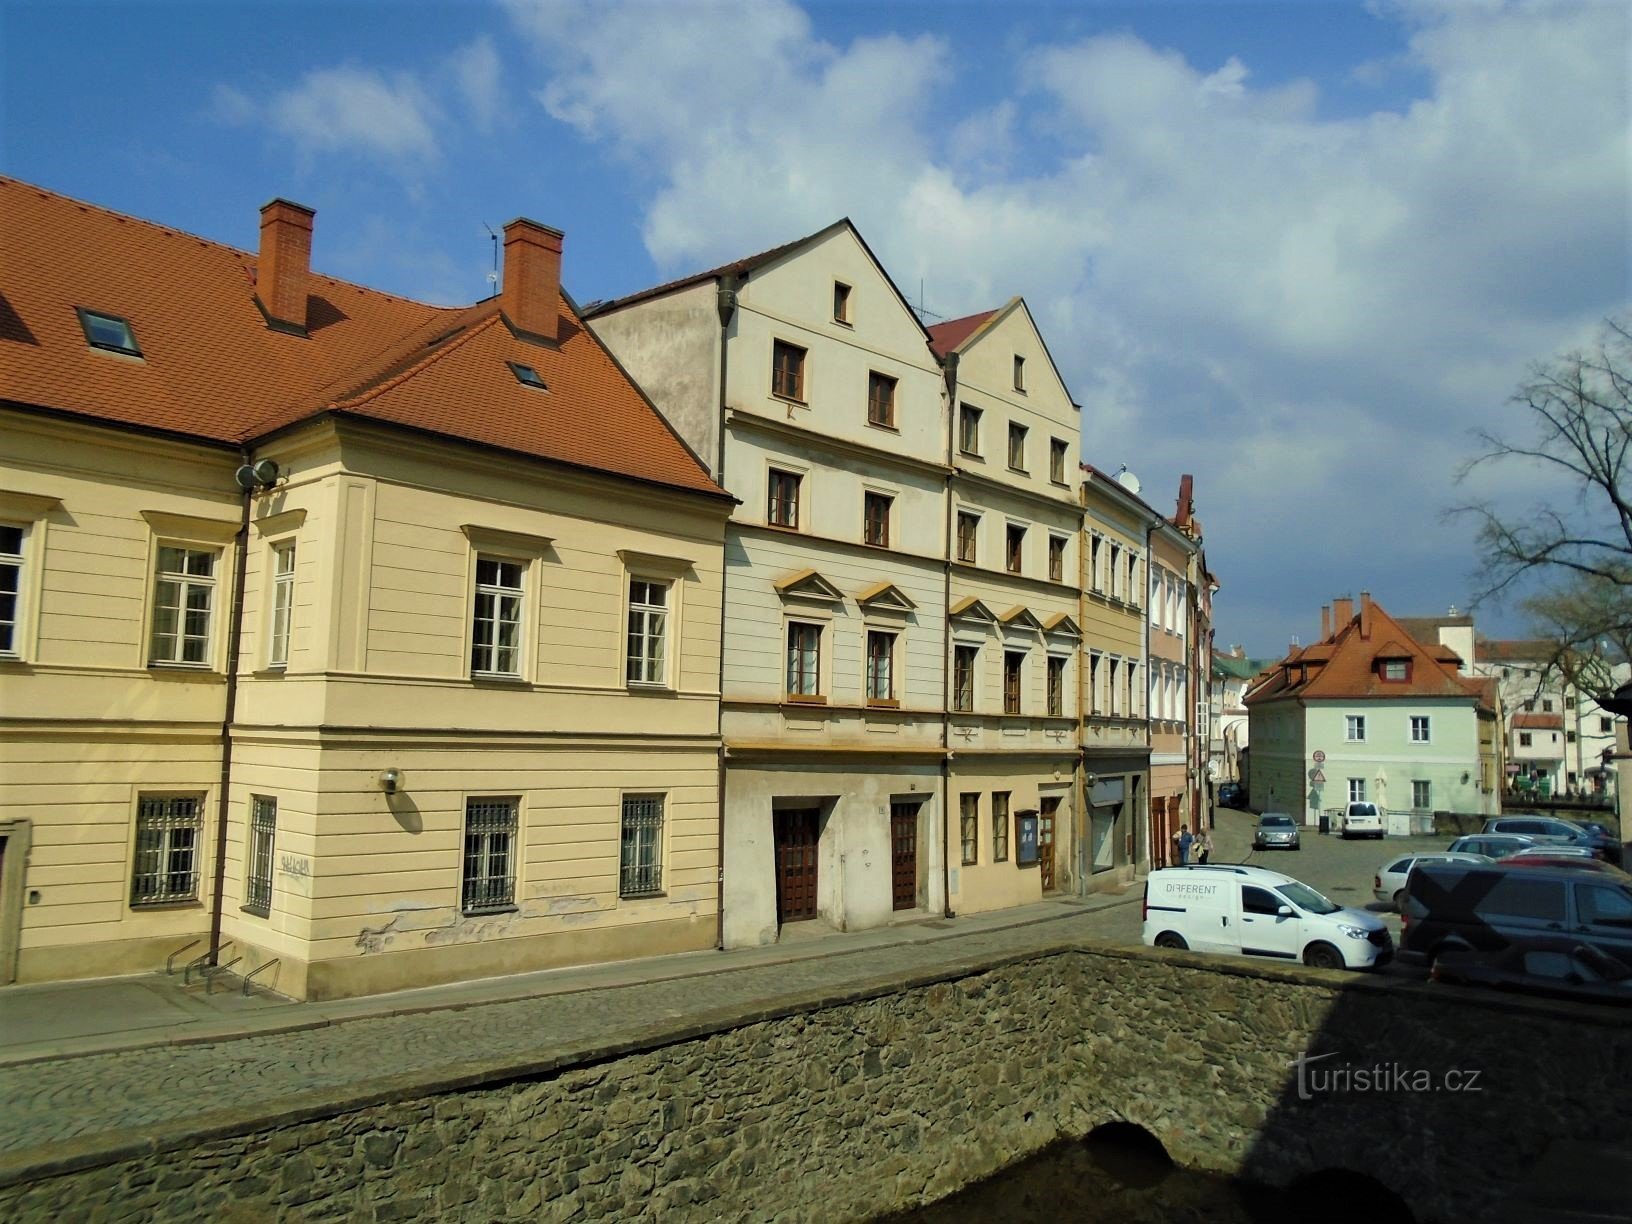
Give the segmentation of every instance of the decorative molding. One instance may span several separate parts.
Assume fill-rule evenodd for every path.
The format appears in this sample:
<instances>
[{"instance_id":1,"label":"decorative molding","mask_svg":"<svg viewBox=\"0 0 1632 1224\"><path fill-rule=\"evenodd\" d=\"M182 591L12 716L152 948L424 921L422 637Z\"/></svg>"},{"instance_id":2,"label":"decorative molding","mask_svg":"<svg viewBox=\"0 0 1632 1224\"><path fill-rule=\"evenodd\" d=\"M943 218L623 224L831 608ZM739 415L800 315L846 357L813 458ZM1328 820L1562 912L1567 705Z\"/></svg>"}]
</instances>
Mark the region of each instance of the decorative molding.
<instances>
[{"instance_id":1,"label":"decorative molding","mask_svg":"<svg viewBox=\"0 0 1632 1224\"><path fill-rule=\"evenodd\" d=\"M0 491L0 517L24 521L38 521L62 505L62 499L56 496L7 491Z\"/></svg>"},{"instance_id":2,"label":"decorative molding","mask_svg":"<svg viewBox=\"0 0 1632 1224\"><path fill-rule=\"evenodd\" d=\"M950 618L972 621L979 621L995 625L999 620L985 603L971 594L955 602L947 611Z\"/></svg>"},{"instance_id":3,"label":"decorative molding","mask_svg":"<svg viewBox=\"0 0 1632 1224\"><path fill-rule=\"evenodd\" d=\"M1081 636L1081 630L1073 618L1068 613L1060 612L1050 617L1041 625L1044 633L1055 634L1080 640Z\"/></svg>"},{"instance_id":4,"label":"decorative molding","mask_svg":"<svg viewBox=\"0 0 1632 1224\"><path fill-rule=\"evenodd\" d=\"M783 598L798 598L815 600L823 602L842 602L845 596L839 589L813 569L805 569L773 582L773 586Z\"/></svg>"},{"instance_id":5,"label":"decorative molding","mask_svg":"<svg viewBox=\"0 0 1632 1224\"><path fill-rule=\"evenodd\" d=\"M220 544L230 543L237 535L238 523L189 515L143 509L140 513L157 535L167 538L189 539Z\"/></svg>"},{"instance_id":6,"label":"decorative molding","mask_svg":"<svg viewBox=\"0 0 1632 1224\"><path fill-rule=\"evenodd\" d=\"M906 612L915 610L917 605L893 583L883 579L854 595L858 605L877 611L893 611Z\"/></svg>"},{"instance_id":7,"label":"decorative molding","mask_svg":"<svg viewBox=\"0 0 1632 1224\"><path fill-rule=\"evenodd\" d=\"M1007 628L1028 628L1040 631L1043 627L1041 623L1031 611L1023 605L1016 605L998 616L998 620Z\"/></svg>"},{"instance_id":8,"label":"decorative molding","mask_svg":"<svg viewBox=\"0 0 1632 1224\"><path fill-rule=\"evenodd\" d=\"M459 526L472 546L479 549L486 548L517 553L528 556L541 556L549 552L553 545L553 537L488 527L480 524L466 523Z\"/></svg>"},{"instance_id":9,"label":"decorative molding","mask_svg":"<svg viewBox=\"0 0 1632 1224\"><path fill-rule=\"evenodd\" d=\"M304 522L308 511L304 508L295 508L254 520L252 524L257 534L264 537L285 534L298 529Z\"/></svg>"},{"instance_id":10,"label":"decorative molding","mask_svg":"<svg viewBox=\"0 0 1632 1224\"><path fill-rule=\"evenodd\" d=\"M679 578L694 571L694 564L691 560L621 548L617 554L628 570L641 573L649 573L670 578Z\"/></svg>"}]
</instances>

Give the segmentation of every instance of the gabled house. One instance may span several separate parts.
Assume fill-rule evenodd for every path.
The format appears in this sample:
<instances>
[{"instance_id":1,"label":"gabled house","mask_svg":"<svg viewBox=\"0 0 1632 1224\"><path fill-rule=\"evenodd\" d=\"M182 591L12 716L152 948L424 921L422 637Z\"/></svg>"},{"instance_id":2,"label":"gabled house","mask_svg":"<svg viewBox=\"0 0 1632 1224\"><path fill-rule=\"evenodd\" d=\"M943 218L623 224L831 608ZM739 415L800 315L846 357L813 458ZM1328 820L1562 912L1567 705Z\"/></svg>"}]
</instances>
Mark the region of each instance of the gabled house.
<instances>
[{"instance_id":1,"label":"gabled house","mask_svg":"<svg viewBox=\"0 0 1632 1224\"><path fill-rule=\"evenodd\" d=\"M1215 783L1244 780L1245 775L1241 767L1244 753L1250 746L1250 730L1244 698L1252 682L1276 660L1248 657L1241 646L1235 645L1227 652L1215 649L1212 654L1212 688L1210 696L1212 715L1212 732L1210 746L1211 775Z\"/></svg>"},{"instance_id":2,"label":"gabled house","mask_svg":"<svg viewBox=\"0 0 1632 1224\"><path fill-rule=\"evenodd\" d=\"M559 282L562 234L526 219L506 225L502 292L467 308L437 308L322 275L313 266L313 211L278 199L261 210L259 250L240 250L0 179L0 548L15 604L0 634L0 854L0 981L134 973L191 960L223 966L287 995L317 999L715 944L718 918L718 684L724 531L731 500L586 327Z\"/></svg>"}]
</instances>

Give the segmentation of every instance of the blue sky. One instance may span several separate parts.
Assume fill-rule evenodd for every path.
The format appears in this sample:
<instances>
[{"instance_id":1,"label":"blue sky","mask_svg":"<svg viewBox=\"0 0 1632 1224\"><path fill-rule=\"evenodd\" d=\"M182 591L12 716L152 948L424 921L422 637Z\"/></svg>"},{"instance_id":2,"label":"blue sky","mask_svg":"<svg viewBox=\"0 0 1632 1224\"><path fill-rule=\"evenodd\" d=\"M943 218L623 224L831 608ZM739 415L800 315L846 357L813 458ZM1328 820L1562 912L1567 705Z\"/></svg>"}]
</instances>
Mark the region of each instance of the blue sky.
<instances>
[{"instance_id":1,"label":"blue sky","mask_svg":"<svg viewBox=\"0 0 1632 1224\"><path fill-rule=\"evenodd\" d=\"M524 214L566 230L565 283L580 301L609 297L781 242L849 214L908 295L947 318L1026 296L1084 412L1084 457L1102 468L1133 468L1153 505L1170 513L1181 473L1192 472L1218 594L1218 638L1266 655L1317 635L1319 604L1365 588L1395 614L1424 615L1466 604L1474 558L1467 526L1441 520L1443 506L1476 493L1522 505L1557 493L1521 471L1460 491L1450 483L1478 425L1522 432L1526 423L1506 401L1530 361L1583 341L1629 302L1632 10L1618 3L946 3L734 3L517 0L507 3L23 3L0 1L0 172L244 248L255 246L258 206L278 194L315 207L318 270L396 292L451 303L485 296L492 252L485 228ZM1478 610L1493 635L1523 631L1511 607Z\"/></svg>"}]
</instances>

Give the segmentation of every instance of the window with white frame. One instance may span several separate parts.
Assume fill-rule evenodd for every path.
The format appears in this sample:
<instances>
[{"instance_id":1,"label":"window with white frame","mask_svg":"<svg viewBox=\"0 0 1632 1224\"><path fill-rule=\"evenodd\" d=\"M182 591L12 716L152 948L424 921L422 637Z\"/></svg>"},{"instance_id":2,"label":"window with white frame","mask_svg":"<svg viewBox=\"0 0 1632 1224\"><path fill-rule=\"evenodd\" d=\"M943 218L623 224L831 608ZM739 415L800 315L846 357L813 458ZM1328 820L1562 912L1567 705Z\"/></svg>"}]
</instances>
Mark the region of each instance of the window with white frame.
<instances>
[{"instance_id":1,"label":"window with white frame","mask_svg":"<svg viewBox=\"0 0 1632 1224\"><path fill-rule=\"evenodd\" d=\"M1004 690L1004 713L1009 714L1019 714L1022 710L1022 675L1026 655L1024 651L1005 651L1003 668Z\"/></svg>"},{"instance_id":2,"label":"window with white frame","mask_svg":"<svg viewBox=\"0 0 1632 1224\"><path fill-rule=\"evenodd\" d=\"M1432 809L1431 781L1417 779L1412 781L1412 805L1414 809L1421 811Z\"/></svg>"},{"instance_id":3,"label":"window with white frame","mask_svg":"<svg viewBox=\"0 0 1632 1224\"><path fill-rule=\"evenodd\" d=\"M17 657L21 650L21 606L25 532L23 527L12 524L0 524L0 657Z\"/></svg>"},{"instance_id":4,"label":"window with white frame","mask_svg":"<svg viewBox=\"0 0 1632 1224\"><path fill-rule=\"evenodd\" d=\"M1346 715L1345 720L1345 738L1347 742L1364 742L1366 738L1366 717L1362 715Z\"/></svg>"},{"instance_id":5,"label":"window with white frame","mask_svg":"<svg viewBox=\"0 0 1632 1224\"><path fill-rule=\"evenodd\" d=\"M1518 738L1520 747L1532 747L1532 732L1521 732Z\"/></svg>"},{"instance_id":6,"label":"window with white frame","mask_svg":"<svg viewBox=\"0 0 1632 1224\"><path fill-rule=\"evenodd\" d=\"M179 545L161 545L158 549L155 579L150 661L157 664L208 666L211 656L218 550L193 548Z\"/></svg>"},{"instance_id":7,"label":"window with white frame","mask_svg":"<svg viewBox=\"0 0 1632 1224\"><path fill-rule=\"evenodd\" d=\"M620 837L620 867L619 896L625 898L636 898L661 894L663 887L662 852L664 809L664 796L648 795L624 795L622 802Z\"/></svg>"},{"instance_id":8,"label":"window with white frame","mask_svg":"<svg viewBox=\"0 0 1632 1224\"><path fill-rule=\"evenodd\" d=\"M1348 798L1350 802L1363 802L1366 798L1366 783L1363 777L1351 777L1347 779Z\"/></svg>"},{"instance_id":9,"label":"window with white frame","mask_svg":"<svg viewBox=\"0 0 1632 1224\"><path fill-rule=\"evenodd\" d=\"M274 668L285 668L288 662L295 583L296 544L292 539L273 545L271 620L269 629L268 666Z\"/></svg>"},{"instance_id":10,"label":"window with white frame","mask_svg":"<svg viewBox=\"0 0 1632 1224\"><path fill-rule=\"evenodd\" d=\"M1090 537L1089 544L1089 555L1088 578L1090 589L1098 592L1101 588L1100 569L1102 545L1102 538L1096 534Z\"/></svg>"},{"instance_id":11,"label":"window with white frame","mask_svg":"<svg viewBox=\"0 0 1632 1224\"><path fill-rule=\"evenodd\" d=\"M816 698L821 695L821 625L807 622L788 622L786 668L786 693L791 699Z\"/></svg>"},{"instance_id":12,"label":"window with white frame","mask_svg":"<svg viewBox=\"0 0 1632 1224\"><path fill-rule=\"evenodd\" d=\"M961 563L976 564L978 553L978 530L980 519L978 515L960 510L957 515L957 558Z\"/></svg>"},{"instance_id":13,"label":"window with white frame","mask_svg":"<svg viewBox=\"0 0 1632 1224\"><path fill-rule=\"evenodd\" d=\"M629 588L626 677L630 685L663 685L667 677L667 658L666 641L668 629L670 582L631 576Z\"/></svg>"},{"instance_id":14,"label":"window with white frame","mask_svg":"<svg viewBox=\"0 0 1632 1224\"><path fill-rule=\"evenodd\" d=\"M519 808L519 798L467 798L463 850L461 910L466 914L508 911L514 908Z\"/></svg>"},{"instance_id":15,"label":"window with white frame","mask_svg":"<svg viewBox=\"0 0 1632 1224\"><path fill-rule=\"evenodd\" d=\"M197 901L202 827L201 796L141 796L138 805L130 905L135 908Z\"/></svg>"},{"instance_id":16,"label":"window with white frame","mask_svg":"<svg viewBox=\"0 0 1632 1224\"><path fill-rule=\"evenodd\" d=\"M472 627L471 670L473 675L515 677L520 676L524 562L479 554L476 563Z\"/></svg>"},{"instance_id":17,"label":"window with white frame","mask_svg":"<svg viewBox=\"0 0 1632 1224\"><path fill-rule=\"evenodd\" d=\"M1107 582L1107 592L1113 599L1119 599L1123 597L1121 564L1120 566L1121 550L1119 545L1111 543L1109 547L1108 562L1109 572Z\"/></svg>"},{"instance_id":18,"label":"window with white frame","mask_svg":"<svg viewBox=\"0 0 1632 1224\"><path fill-rule=\"evenodd\" d=\"M1103 663L1103 656L1095 650L1089 654L1089 696L1091 713L1098 714L1103 712L1105 704L1101 690Z\"/></svg>"},{"instance_id":19,"label":"window with white frame","mask_svg":"<svg viewBox=\"0 0 1632 1224\"><path fill-rule=\"evenodd\" d=\"M1114 717L1120 713L1119 704L1118 682L1119 672L1119 659L1112 657L1107 660L1106 704L1105 708L1107 713Z\"/></svg>"},{"instance_id":20,"label":"window with white frame","mask_svg":"<svg viewBox=\"0 0 1632 1224\"><path fill-rule=\"evenodd\" d=\"M1427 743L1431 741L1430 728L1430 718L1426 716L1410 716L1410 740L1414 743Z\"/></svg>"},{"instance_id":21,"label":"window with white frame","mask_svg":"<svg viewBox=\"0 0 1632 1224\"><path fill-rule=\"evenodd\" d=\"M277 800L273 797L252 796L246 855L246 878L243 910L264 917L269 916L272 896L272 869L276 827Z\"/></svg>"}]
</instances>

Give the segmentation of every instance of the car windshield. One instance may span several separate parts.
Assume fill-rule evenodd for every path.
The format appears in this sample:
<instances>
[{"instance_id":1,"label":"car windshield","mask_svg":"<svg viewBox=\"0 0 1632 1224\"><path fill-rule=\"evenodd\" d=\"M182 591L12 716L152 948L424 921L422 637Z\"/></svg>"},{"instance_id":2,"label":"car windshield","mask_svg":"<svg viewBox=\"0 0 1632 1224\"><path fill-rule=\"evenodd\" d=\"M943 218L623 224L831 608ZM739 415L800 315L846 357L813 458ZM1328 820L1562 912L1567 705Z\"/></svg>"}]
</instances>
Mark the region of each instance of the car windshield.
<instances>
[{"instance_id":1,"label":"car windshield","mask_svg":"<svg viewBox=\"0 0 1632 1224\"><path fill-rule=\"evenodd\" d=\"M1332 914L1341 908L1310 887L1300 882L1293 881L1277 886L1276 890L1301 909L1314 914Z\"/></svg>"},{"instance_id":2,"label":"car windshield","mask_svg":"<svg viewBox=\"0 0 1632 1224\"><path fill-rule=\"evenodd\" d=\"M1289 816L1281 815L1264 815L1260 821L1261 825L1267 827L1290 827L1293 823Z\"/></svg>"}]
</instances>

